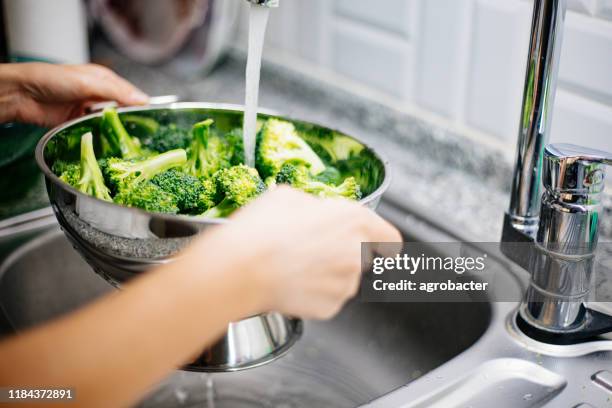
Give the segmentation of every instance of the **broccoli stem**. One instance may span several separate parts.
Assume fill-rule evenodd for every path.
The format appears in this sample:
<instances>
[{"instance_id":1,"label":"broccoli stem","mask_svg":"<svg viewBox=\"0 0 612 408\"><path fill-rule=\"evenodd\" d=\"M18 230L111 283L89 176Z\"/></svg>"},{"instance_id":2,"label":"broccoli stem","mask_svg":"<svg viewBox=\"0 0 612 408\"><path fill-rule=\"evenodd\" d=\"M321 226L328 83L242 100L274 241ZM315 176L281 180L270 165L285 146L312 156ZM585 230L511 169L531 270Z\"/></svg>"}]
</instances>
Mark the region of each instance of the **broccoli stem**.
<instances>
[{"instance_id":1,"label":"broccoli stem","mask_svg":"<svg viewBox=\"0 0 612 408\"><path fill-rule=\"evenodd\" d=\"M106 108L103 113L102 128L107 138L108 142L112 145L115 150L119 151L124 159L131 159L141 157L143 153L138 139L131 137L128 133L120 119L116 109L112 108Z\"/></svg>"},{"instance_id":2,"label":"broccoli stem","mask_svg":"<svg viewBox=\"0 0 612 408\"><path fill-rule=\"evenodd\" d=\"M210 218L225 218L232 214L237 208L235 204L230 200L228 198L224 198L218 205L209 209L199 216L201 217Z\"/></svg>"},{"instance_id":3,"label":"broccoli stem","mask_svg":"<svg viewBox=\"0 0 612 408\"><path fill-rule=\"evenodd\" d=\"M207 119L195 124L193 127L193 133L194 137L204 148L208 148L208 141L210 133L210 127L215 121L211 119Z\"/></svg>"},{"instance_id":4,"label":"broccoli stem","mask_svg":"<svg viewBox=\"0 0 612 408\"><path fill-rule=\"evenodd\" d=\"M81 157L80 161L81 171L81 176L77 184L77 188L82 192L107 201L112 201L109 190L104 183L104 178L95 156L93 144L93 136L90 131L82 136L81 141Z\"/></svg>"},{"instance_id":5,"label":"broccoli stem","mask_svg":"<svg viewBox=\"0 0 612 408\"><path fill-rule=\"evenodd\" d=\"M132 175L136 174L138 182L139 181L152 179L156 175L162 173L173 168L183 166L187 160L186 151L183 149L175 149L149 158L145 160L133 163L130 169Z\"/></svg>"},{"instance_id":6,"label":"broccoli stem","mask_svg":"<svg viewBox=\"0 0 612 408\"><path fill-rule=\"evenodd\" d=\"M161 125L153 118L135 115L122 115L122 122L128 127L134 128L139 130L146 135L148 134L152 134L158 131Z\"/></svg>"},{"instance_id":7,"label":"broccoli stem","mask_svg":"<svg viewBox=\"0 0 612 408\"><path fill-rule=\"evenodd\" d=\"M210 133L210 126L215 122L211 119L207 119L194 125L192 129L194 141L190 151L188 170L193 176L202 176L202 171L206 166L209 160L207 156L207 152Z\"/></svg>"}]
</instances>

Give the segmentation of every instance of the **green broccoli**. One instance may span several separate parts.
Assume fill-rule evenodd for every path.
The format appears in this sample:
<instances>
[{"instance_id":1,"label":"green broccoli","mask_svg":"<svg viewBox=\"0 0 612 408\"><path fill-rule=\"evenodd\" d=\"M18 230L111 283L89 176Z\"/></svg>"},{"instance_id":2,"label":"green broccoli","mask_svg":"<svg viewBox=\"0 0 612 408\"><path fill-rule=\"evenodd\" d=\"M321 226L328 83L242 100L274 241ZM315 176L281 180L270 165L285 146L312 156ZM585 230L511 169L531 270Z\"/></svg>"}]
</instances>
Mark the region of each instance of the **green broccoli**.
<instances>
[{"instance_id":1,"label":"green broccoli","mask_svg":"<svg viewBox=\"0 0 612 408\"><path fill-rule=\"evenodd\" d=\"M89 132L95 134L96 132L94 124L89 121L86 124L74 127L70 127L60 132L54 137L49 140L45 152L45 157L49 157L54 159L54 163L60 162L78 162L80 159L80 147L82 136ZM61 172L55 173L59 175Z\"/></svg>"},{"instance_id":2,"label":"green broccoli","mask_svg":"<svg viewBox=\"0 0 612 408\"><path fill-rule=\"evenodd\" d=\"M82 192L100 199L108 201L112 201L109 190L105 184L103 175L95 156L93 145L93 136L91 132L82 135L81 143L80 177L76 183L75 188ZM66 175L66 180L74 181L75 174L71 174L70 176Z\"/></svg>"},{"instance_id":3,"label":"green broccoli","mask_svg":"<svg viewBox=\"0 0 612 408\"><path fill-rule=\"evenodd\" d=\"M102 157L110 157L114 156L118 154L113 146L109 140L104 133L100 133L98 138L99 142L100 149L99 150L101 154Z\"/></svg>"},{"instance_id":4,"label":"green broccoli","mask_svg":"<svg viewBox=\"0 0 612 408\"><path fill-rule=\"evenodd\" d=\"M300 163L309 167L310 171L313 175L317 175L325 170L325 165L320 158L312 149L297 133L294 124L276 119L269 119L263 126L258 135L256 154L256 166L263 178L273 177L277 175L284 163Z\"/></svg>"},{"instance_id":5,"label":"green broccoli","mask_svg":"<svg viewBox=\"0 0 612 408\"><path fill-rule=\"evenodd\" d=\"M365 149L359 155L350 157L349 159L339 161L336 165L343 176L353 176L360 186L361 190L364 195L369 195L378 187L384 178L384 167L380 161L371 150Z\"/></svg>"},{"instance_id":6,"label":"green broccoli","mask_svg":"<svg viewBox=\"0 0 612 408\"><path fill-rule=\"evenodd\" d=\"M105 170L105 176L113 188L119 190L144 181L148 181L157 175L173 168L184 166L187 160L186 151L182 149L177 149L141 160L127 160L116 158L112 158L108 159Z\"/></svg>"},{"instance_id":7,"label":"green broccoli","mask_svg":"<svg viewBox=\"0 0 612 408\"><path fill-rule=\"evenodd\" d=\"M120 118L125 128L129 134L137 137L142 139L159 131L160 125L156 120L150 117L130 114L123 114Z\"/></svg>"},{"instance_id":8,"label":"green broccoli","mask_svg":"<svg viewBox=\"0 0 612 408\"><path fill-rule=\"evenodd\" d=\"M115 108L106 108L103 112L101 127L101 132L105 139L102 144L105 151L110 147L116 153L120 153L121 157L125 159L134 159L144 157L148 155L146 151L142 149L139 139L129 135L122 123Z\"/></svg>"},{"instance_id":9,"label":"green broccoli","mask_svg":"<svg viewBox=\"0 0 612 408\"><path fill-rule=\"evenodd\" d=\"M152 183L156 185L166 192L174 195L177 199L178 206L181 213L194 214L198 214L216 205L214 200L215 190L210 190L215 184L210 185L191 175L172 169L157 175L152 179Z\"/></svg>"},{"instance_id":10,"label":"green broccoli","mask_svg":"<svg viewBox=\"0 0 612 408\"><path fill-rule=\"evenodd\" d=\"M305 192L325 198L342 197L357 200L361 199L361 193L360 188L356 181L353 177L346 178L343 183L337 186L329 185L313 179L308 168L302 165L295 165L287 162L281 169L277 176L276 181L279 184L288 184Z\"/></svg>"},{"instance_id":11,"label":"green broccoli","mask_svg":"<svg viewBox=\"0 0 612 408\"><path fill-rule=\"evenodd\" d=\"M77 184L80 179L81 173L81 167L80 163L76 162L72 162L56 161L52 167L53 172L63 181L72 186L76 188Z\"/></svg>"},{"instance_id":12,"label":"green broccoli","mask_svg":"<svg viewBox=\"0 0 612 408\"><path fill-rule=\"evenodd\" d=\"M142 139L143 146L151 150L162 153L169 150L180 149L187 149L192 141L192 135L189 129L180 128L173 124L166 126L159 126L155 132L148 133L145 137L144 135Z\"/></svg>"},{"instance_id":13,"label":"green broccoli","mask_svg":"<svg viewBox=\"0 0 612 408\"><path fill-rule=\"evenodd\" d=\"M210 127L214 122L211 118L195 124L192 129L193 139L189 152L189 159L186 168L187 172L196 177L202 177L206 178L210 177L219 170L223 168L229 167L229 161L225 155L225 147L218 137L210 135Z\"/></svg>"},{"instance_id":14,"label":"green broccoli","mask_svg":"<svg viewBox=\"0 0 612 408\"><path fill-rule=\"evenodd\" d=\"M320 157L326 159L328 162L333 164L339 161L348 159L359 154L364 150L365 146L354 139L327 129L304 131L301 135L304 139Z\"/></svg>"},{"instance_id":15,"label":"green broccoli","mask_svg":"<svg viewBox=\"0 0 612 408\"><path fill-rule=\"evenodd\" d=\"M344 178L338 169L334 167L329 166L321 173L315 177L316 180L330 185L336 185L341 184L344 180Z\"/></svg>"},{"instance_id":16,"label":"green broccoli","mask_svg":"<svg viewBox=\"0 0 612 408\"><path fill-rule=\"evenodd\" d=\"M271 188L275 186L276 186L276 177L272 176L271 177L267 177L264 181L264 185L265 184L267 188Z\"/></svg>"},{"instance_id":17,"label":"green broccoli","mask_svg":"<svg viewBox=\"0 0 612 408\"><path fill-rule=\"evenodd\" d=\"M137 207L152 212L175 214L179 212L178 201L176 196L163 190L159 187L151 182L147 181L142 181L120 189L113 199L115 203L130 207Z\"/></svg>"},{"instance_id":18,"label":"green broccoli","mask_svg":"<svg viewBox=\"0 0 612 408\"><path fill-rule=\"evenodd\" d=\"M245 156L244 149L243 136L242 129L238 128L234 129L225 135L225 139L228 145L228 148L230 160L230 164L234 166L246 163L245 162Z\"/></svg>"},{"instance_id":19,"label":"green broccoli","mask_svg":"<svg viewBox=\"0 0 612 408\"><path fill-rule=\"evenodd\" d=\"M218 188L216 181L213 177L208 179L200 179L204 188L204 193L200 197L203 208L210 209L214 207L224 199L223 194Z\"/></svg>"},{"instance_id":20,"label":"green broccoli","mask_svg":"<svg viewBox=\"0 0 612 408\"><path fill-rule=\"evenodd\" d=\"M216 206L208 210L202 214L203 217L214 218L220 218L229 216L238 208L247 204L265 191L266 187L259 175L257 170L244 165L239 165L227 169L223 169L216 173L214 177L218 193L222 199Z\"/></svg>"}]
</instances>

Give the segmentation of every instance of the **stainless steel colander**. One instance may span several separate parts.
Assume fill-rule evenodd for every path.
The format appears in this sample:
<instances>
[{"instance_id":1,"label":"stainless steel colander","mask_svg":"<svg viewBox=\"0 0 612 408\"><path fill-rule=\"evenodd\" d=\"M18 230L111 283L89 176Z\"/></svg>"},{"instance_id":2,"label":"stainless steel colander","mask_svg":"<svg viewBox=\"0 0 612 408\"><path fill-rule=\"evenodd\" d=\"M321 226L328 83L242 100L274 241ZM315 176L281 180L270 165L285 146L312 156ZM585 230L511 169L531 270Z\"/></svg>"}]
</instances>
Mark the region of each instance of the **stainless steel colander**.
<instances>
[{"instance_id":1,"label":"stainless steel colander","mask_svg":"<svg viewBox=\"0 0 612 408\"><path fill-rule=\"evenodd\" d=\"M83 134L85 129L93 131L95 137L102 113L95 113L66 123L48 132L40 141L36 150L36 160L45 176L49 198L60 225L74 246L93 268L100 275L117 287L131 278L150 269L154 266L171 261L173 256L190 242L193 237L210 226L231 221L214 219L198 219L185 216L152 213L111 203L85 195L59 179L51 169L55 160L77 160L80 149L73 136ZM225 336L215 345L207 350L192 364L186 369L202 371L232 371L253 367L271 361L286 352L299 336L302 329L301 321L272 312L231 323ZM172 123L188 127L200 120L211 117L220 131L229 131L242 125L243 109L237 106L201 103L175 103L167 105L118 109L120 115L128 113L151 117L161 123ZM365 186L367 194L360 202L374 210L390 181L387 162L376 152L366 146L372 161L372 168L376 170L371 178L371 185ZM315 124L283 118L292 121L298 129L327 132L331 130ZM264 112L259 118L281 117L269 112ZM207 264L203 258L203 268Z\"/></svg>"}]
</instances>

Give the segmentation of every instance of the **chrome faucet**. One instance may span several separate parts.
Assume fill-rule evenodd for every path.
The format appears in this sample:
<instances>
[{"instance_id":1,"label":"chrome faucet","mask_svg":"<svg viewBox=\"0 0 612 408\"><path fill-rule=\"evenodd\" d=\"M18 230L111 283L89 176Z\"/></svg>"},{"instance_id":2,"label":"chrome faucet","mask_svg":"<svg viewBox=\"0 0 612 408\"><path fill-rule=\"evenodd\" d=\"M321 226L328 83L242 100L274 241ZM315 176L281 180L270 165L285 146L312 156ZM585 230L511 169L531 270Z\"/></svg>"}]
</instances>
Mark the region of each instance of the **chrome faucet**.
<instances>
[{"instance_id":1,"label":"chrome faucet","mask_svg":"<svg viewBox=\"0 0 612 408\"><path fill-rule=\"evenodd\" d=\"M516 157L510 205L505 217L509 228L503 230L516 240L535 237L538 225L540 198L540 174L542 155L549 136L556 90L558 70L563 36L563 29L566 10L566 0L535 0L523 97Z\"/></svg>"},{"instance_id":2,"label":"chrome faucet","mask_svg":"<svg viewBox=\"0 0 612 408\"><path fill-rule=\"evenodd\" d=\"M556 88L567 0L535 0L520 127L509 209L504 218L501 249L508 257L531 273L531 281L520 307L518 317L519 327L532 336L544 341L556 343L568 343L612 331L612 317L586 309L586 303L591 289L594 258L598 237L598 223L600 207L600 196L604 186L605 166L612 163L612 154L572 145L546 145L550 131ZM543 182L545 192L539 193ZM511 243L529 243L524 246Z\"/></svg>"}]
</instances>

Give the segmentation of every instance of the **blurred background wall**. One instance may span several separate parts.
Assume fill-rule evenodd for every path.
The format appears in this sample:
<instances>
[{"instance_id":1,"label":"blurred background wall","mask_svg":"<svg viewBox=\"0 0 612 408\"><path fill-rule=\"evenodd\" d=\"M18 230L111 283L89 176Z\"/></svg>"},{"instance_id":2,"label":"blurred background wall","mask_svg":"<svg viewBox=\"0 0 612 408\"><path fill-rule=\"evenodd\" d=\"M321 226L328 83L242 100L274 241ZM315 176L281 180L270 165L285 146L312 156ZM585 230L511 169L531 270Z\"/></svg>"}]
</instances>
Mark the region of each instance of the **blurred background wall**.
<instances>
[{"instance_id":1,"label":"blurred background wall","mask_svg":"<svg viewBox=\"0 0 612 408\"><path fill-rule=\"evenodd\" d=\"M350 90L402 111L422 117L440 126L453 129L513 153L519 119L532 7L532 0L281 0L280 8L272 12L265 52L266 59ZM567 0L569 4L552 135L553 142L575 142L612 151L612 0ZM126 41L120 26L128 13L125 4L140 5L138 10L152 11L140 15L148 20L161 13L166 27L176 28L174 21L163 17L164 3L190 3L203 9L212 4L215 31L208 31L202 17L186 24L195 30L181 52L165 52L167 63L173 66L172 72L204 72L203 66L211 66L227 43L245 50L248 26L246 1L240 0L112 0L89 0L90 20L92 15L104 24L105 31L121 51L164 48L158 39L148 37ZM17 57L37 56L50 61L81 62L88 60L85 0L0 0L5 5L8 38ZM115 4L118 17L113 20L101 18L100 4ZM242 19L236 27L233 15L242 10ZM159 26L154 25L153 34L164 32ZM239 38L231 39L236 30Z\"/></svg>"},{"instance_id":2,"label":"blurred background wall","mask_svg":"<svg viewBox=\"0 0 612 408\"><path fill-rule=\"evenodd\" d=\"M447 126L477 135L504 148L514 148L519 119L532 7L530 0L281 0L281 7L272 14L265 58L368 95L395 108L426 116ZM575 142L612 151L612 0L568 0L569 4L552 137L554 141ZM245 36L249 24L242 22L241 37ZM247 44L244 38L238 44Z\"/></svg>"}]
</instances>

